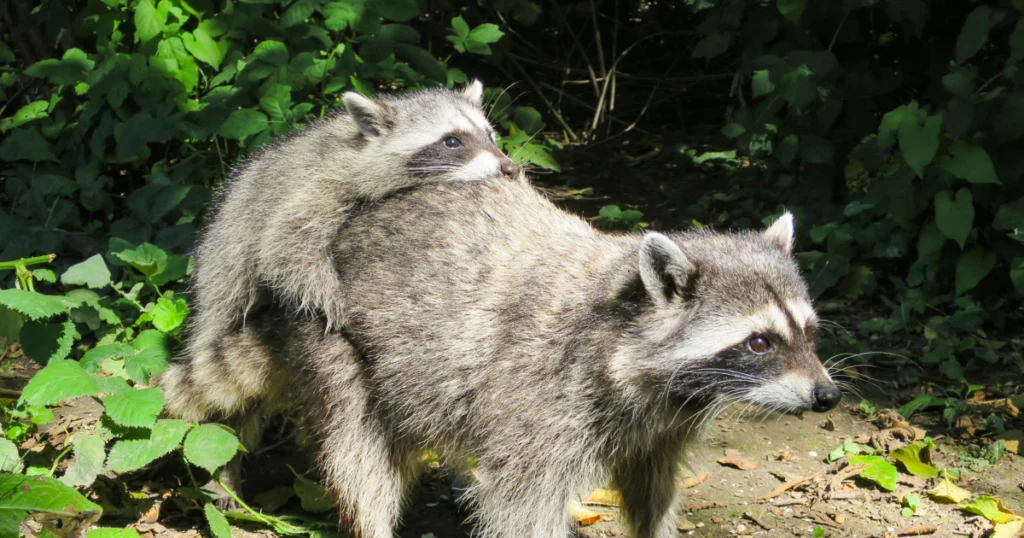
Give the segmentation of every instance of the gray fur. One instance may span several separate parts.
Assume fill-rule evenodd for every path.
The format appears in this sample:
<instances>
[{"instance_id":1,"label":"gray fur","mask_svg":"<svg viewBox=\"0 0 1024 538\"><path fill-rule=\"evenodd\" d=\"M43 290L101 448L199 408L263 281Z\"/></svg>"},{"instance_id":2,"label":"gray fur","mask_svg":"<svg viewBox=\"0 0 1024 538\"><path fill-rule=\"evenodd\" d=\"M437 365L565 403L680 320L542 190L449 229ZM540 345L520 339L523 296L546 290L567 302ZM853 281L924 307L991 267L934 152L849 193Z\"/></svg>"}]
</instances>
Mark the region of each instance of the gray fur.
<instances>
[{"instance_id":1,"label":"gray fur","mask_svg":"<svg viewBox=\"0 0 1024 538\"><path fill-rule=\"evenodd\" d=\"M248 384L236 372L256 372L263 391L235 410L237 420L286 406L304 410L320 446L320 461L330 487L338 493L344 517L363 538L392 538L407 490L416 473L414 458L419 449L434 447L457 469L468 455L480 460L470 494L478 535L487 538L564 538L572 532L569 504L610 479L623 494L623 516L634 538L674 537L678 503L675 476L685 448L727 403L764 404L783 412L800 412L813 406L815 389L835 389L803 333L815 323L805 285L789 252L777 240L785 232L728 234L612 235L597 232L585 222L558 209L523 181L486 180L481 182L428 184L358 210L341 226L333 245L346 317L343 331L329 331L323 318L299 318L279 309L261 313L259 322L246 327L251 344L226 351L216 384ZM756 334L770 338L776 349L757 356L746 343ZM187 376L188 364L172 365L171 375Z\"/></svg>"},{"instance_id":2,"label":"gray fur","mask_svg":"<svg viewBox=\"0 0 1024 538\"><path fill-rule=\"evenodd\" d=\"M331 116L265 149L238 168L224 190L196 250L196 272L192 279L193 313L183 354L196 374L185 380L173 371L163 379L169 393L168 409L176 415L196 420L214 415L228 415L262 391L262 372L232 371L231 382L225 382L220 355L235 332L243 329L250 313L268 303L283 304L300 313L324 316L329 327L339 327L344 317L341 284L331 262L330 242L349 213L359 204L376 201L390 193L421 183L480 179L518 171L494 144L494 133L481 108L481 85L476 81L461 91L436 89L372 99L350 92L342 97L349 111ZM443 147L443 139L454 133L465 143L455 151Z\"/></svg>"}]
</instances>

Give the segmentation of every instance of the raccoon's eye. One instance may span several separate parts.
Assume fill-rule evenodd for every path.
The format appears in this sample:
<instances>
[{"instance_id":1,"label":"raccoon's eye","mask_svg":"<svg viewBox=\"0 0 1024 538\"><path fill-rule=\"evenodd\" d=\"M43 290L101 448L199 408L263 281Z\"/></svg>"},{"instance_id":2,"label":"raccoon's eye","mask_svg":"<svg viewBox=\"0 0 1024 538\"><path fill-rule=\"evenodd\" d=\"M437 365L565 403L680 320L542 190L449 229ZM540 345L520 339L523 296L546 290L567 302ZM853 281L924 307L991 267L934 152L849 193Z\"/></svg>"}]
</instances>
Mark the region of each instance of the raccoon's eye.
<instances>
[{"instance_id":1,"label":"raccoon's eye","mask_svg":"<svg viewBox=\"0 0 1024 538\"><path fill-rule=\"evenodd\" d=\"M771 349L771 345L769 341L765 338L760 336L755 336L748 340L748 346L751 351L757 354L761 354L765 353Z\"/></svg>"},{"instance_id":2,"label":"raccoon's eye","mask_svg":"<svg viewBox=\"0 0 1024 538\"><path fill-rule=\"evenodd\" d=\"M814 341L815 331L814 333L814 328L808 328L805 332L805 336L806 342L810 343Z\"/></svg>"},{"instance_id":3,"label":"raccoon's eye","mask_svg":"<svg viewBox=\"0 0 1024 538\"><path fill-rule=\"evenodd\" d=\"M446 148L451 149L456 149L462 147L462 141L458 138L454 136L448 136L443 139L443 143Z\"/></svg>"}]
</instances>

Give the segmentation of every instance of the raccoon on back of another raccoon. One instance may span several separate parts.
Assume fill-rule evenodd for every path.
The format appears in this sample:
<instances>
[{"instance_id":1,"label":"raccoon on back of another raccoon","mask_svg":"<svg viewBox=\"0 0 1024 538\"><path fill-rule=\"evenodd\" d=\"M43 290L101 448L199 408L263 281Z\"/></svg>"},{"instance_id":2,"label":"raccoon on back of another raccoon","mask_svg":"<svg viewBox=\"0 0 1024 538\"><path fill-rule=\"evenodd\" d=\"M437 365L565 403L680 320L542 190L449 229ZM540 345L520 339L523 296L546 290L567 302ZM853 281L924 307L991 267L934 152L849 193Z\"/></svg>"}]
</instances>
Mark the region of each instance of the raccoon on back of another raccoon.
<instances>
[{"instance_id":1,"label":"raccoon on back of another raccoon","mask_svg":"<svg viewBox=\"0 0 1024 538\"><path fill-rule=\"evenodd\" d=\"M339 327L344 315L341 286L330 255L332 240L349 213L359 204L376 201L398 190L422 183L478 180L495 176L516 176L520 169L496 147L496 135L482 108L482 85L476 80L461 90L431 89L370 99L352 91L343 95L345 110L270 145L237 168L221 193L196 248L196 271L192 278L193 308L181 360L161 378L169 398L167 408L172 415L197 421L229 416L245 404L245 394L260 391L243 383L237 390L224 390L217 372L227 338L240 329L254 310L272 303L303 315L323 316L329 327ZM183 363L198 374L195 382L209 384L198 390L194 385L181 383Z\"/></svg>"}]
</instances>

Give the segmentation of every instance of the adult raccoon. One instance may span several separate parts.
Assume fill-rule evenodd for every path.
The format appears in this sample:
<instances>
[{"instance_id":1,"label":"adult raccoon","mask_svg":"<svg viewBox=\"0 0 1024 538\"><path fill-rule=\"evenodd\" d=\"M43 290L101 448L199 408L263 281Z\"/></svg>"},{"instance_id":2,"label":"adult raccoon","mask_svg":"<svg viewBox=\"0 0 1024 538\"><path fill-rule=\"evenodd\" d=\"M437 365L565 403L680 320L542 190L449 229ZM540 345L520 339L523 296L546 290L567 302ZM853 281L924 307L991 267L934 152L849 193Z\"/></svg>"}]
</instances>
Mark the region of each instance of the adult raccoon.
<instances>
[{"instance_id":1,"label":"adult raccoon","mask_svg":"<svg viewBox=\"0 0 1024 538\"><path fill-rule=\"evenodd\" d=\"M169 397L167 408L171 414L193 420L233 414L252 389L241 377L234 386L219 385L214 372L219 366L225 341L244 324L249 311L266 301L287 306L299 314L315 313L324 316L329 327L338 327L343 317L340 281L332 265L330 249L335 232L357 204L375 201L397 190L426 182L471 181L499 175L514 176L520 170L495 146L495 134L481 107L483 85L476 81L461 91L431 89L368 100L354 91L342 95L346 110L270 146L241 166L230 179L196 248L196 271L192 280L194 311L188 330L183 355L197 375L180 387L181 371L174 367L162 378Z\"/></svg>"},{"instance_id":2,"label":"adult raccoon","mask_svg":"<svg viewBox=\"0 0 1024 538\"><path fill-rule=\"evenodd\" d=\"M354 213L336 235L334 254L347 320L342 331L328 331L324 319L296 318L286 311L266 312L236 336L245 346L226 348L210 389L262 382L238 416L256 425L260 410L289 407L305 411L319 446L321 464L329 486L338 494L342 513L362 538L392 538L407 490L416 473L416 453L432 446L456 467L470 455L479 461L470 495L479 536L510 538L565 538L571 533L570 503L610 478L622 493L623 517L636 538L664 538L676 535L677 468L687 443L729 402L750 403L789 413L834 408L841 396L814 352L813 333L817 322L805 285L791 255L794 222L788 213L763 232L608 235L596 231L585 222L558 209L523 181L489 180L479 182L431 184L403 192Z\"/></svg>"}]
</instances>

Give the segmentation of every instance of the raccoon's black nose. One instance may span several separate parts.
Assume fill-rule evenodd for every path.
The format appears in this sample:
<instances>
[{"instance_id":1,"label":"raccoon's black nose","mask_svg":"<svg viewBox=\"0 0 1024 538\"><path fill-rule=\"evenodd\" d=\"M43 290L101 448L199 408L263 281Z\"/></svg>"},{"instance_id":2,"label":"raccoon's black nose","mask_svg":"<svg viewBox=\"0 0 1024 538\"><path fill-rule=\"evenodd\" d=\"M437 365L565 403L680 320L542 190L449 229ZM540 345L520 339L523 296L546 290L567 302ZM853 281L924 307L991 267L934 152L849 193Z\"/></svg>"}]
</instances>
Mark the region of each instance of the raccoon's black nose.
<instances>
[{"instance_id":1,"label":"raccoon's black nose","mask_svg":"<svg viewBox=\"0 0 1024 538\"><path fill-rule=\"evenodd\" d=\"M814 399L812 410L816 412L826 412L836 407L841 399L842 396L840 390L833 385L828 387L820 387L816 388L813 395Z\"/></svg>"},{"instance_id":2,"label":"raccoon's black nose","mask_svg":"<svg viewBox=\"0 0 1024 538\"><path fill-rule=\"evenodd\" d=\"M502 163L500 169L502 174L508 177L513 177L517 175L520 171L520 167L510 160Z\"/></svg>"}]
</instances>

